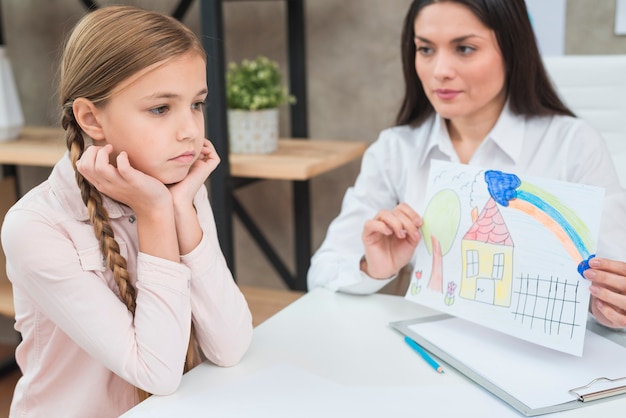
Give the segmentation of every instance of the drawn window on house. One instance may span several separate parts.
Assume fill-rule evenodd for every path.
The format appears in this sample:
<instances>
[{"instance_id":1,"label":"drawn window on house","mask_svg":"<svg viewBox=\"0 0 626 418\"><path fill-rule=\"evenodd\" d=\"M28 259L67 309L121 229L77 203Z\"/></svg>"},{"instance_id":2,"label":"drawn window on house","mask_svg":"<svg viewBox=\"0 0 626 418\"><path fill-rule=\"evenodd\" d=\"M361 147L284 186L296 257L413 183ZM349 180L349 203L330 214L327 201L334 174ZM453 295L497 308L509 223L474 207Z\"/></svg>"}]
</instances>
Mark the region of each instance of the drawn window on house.
<instances>
[{"instance_id":1,"label":"drawn window on house","mask_svg":"<svg viewBox=\"0 0 626 418\"><path fill-rule=\"evenodd\" d=\"M478 255L478 251L476 250L467 250L466 254L467 256L467 276L470 277L477 276L478 274L478 262L479 260Z\"/></svg>"},{"instance_id":2,"label":"drawn window on house","mask_svg":"<svg viewBox=\"0 0 626 418\"><path fill-rule=\"evenodd\" d=\"M502 279L504 271L504 254L502 253L496 253L493 257L493 264L492 277L495 279Z\"/></svg>"}]
</instances>

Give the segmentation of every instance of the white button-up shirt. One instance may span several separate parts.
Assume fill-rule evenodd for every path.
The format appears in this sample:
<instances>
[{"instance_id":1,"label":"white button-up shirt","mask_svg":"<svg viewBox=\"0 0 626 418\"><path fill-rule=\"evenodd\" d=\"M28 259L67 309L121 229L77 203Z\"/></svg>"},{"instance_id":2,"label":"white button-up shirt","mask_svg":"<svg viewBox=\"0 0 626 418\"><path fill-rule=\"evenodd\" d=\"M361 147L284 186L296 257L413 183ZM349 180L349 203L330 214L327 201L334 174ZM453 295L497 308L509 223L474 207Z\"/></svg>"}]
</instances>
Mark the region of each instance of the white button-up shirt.
<instances>
[{"instance_id":1,"label":"white button-up shirt","mask_svg":"<svg viewBox=\"0 0 626 418\"><path fill-rule=\"evenodd\" d=\"M347 190L339 216L331 223L324 241L313 257L308 276L308 289L320 287L352 293L375 293L391 280L376 280L360 271L360 260L364 252L361 236L365 221L372 218L382 209L391 209L403 201L421 214L425 204L426 184L432 159L460 163L443 119L435 114L419 127L399 126L384 130L363 156L361 171L353 187ZM469 161L470 165L514 173L520 176L540 177L602 187L606 190L597 256L626 261L626 193L620 185L613 162L604 141L598 132L583 120L566 116L530 117L514 115L506 105L496 124Z\"/></svg>"}]
</instances>

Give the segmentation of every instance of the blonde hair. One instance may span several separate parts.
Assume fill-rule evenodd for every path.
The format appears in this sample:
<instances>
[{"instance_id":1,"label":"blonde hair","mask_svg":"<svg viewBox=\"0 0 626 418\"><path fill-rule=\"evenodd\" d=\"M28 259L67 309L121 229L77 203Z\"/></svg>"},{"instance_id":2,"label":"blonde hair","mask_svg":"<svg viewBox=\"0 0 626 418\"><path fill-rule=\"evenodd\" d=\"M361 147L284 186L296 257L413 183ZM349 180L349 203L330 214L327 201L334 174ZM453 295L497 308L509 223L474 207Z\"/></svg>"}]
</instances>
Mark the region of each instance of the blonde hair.
<instances>
[{"instance_id":1,"label":"blonde hair","mask_svg":"<svg viewBox=\"0 0 626 418\"><path fill-rule=\"evenodd\" d=\"M104 105L117 85L140 70L159 62L191 52L197 53L206 60L204 50L197 36L180 22L166 15L129 6L110 6L89 13L77 23L65 44L61 64L59 95L62 107L61 125L66 132L66 143L79 188L102 253L118 287L121 299L134 316L136 305L136 290L131 283L126 261L120 252L100 192L76 170L76 163L85 150L84 133L75 118L72 108L73 102L78 98L86 98L98 106ZM191 333L185 364L185 372L201 362L192 324ZM140 400L150 395L138 388Z\"/></svg>"}]
</instances>

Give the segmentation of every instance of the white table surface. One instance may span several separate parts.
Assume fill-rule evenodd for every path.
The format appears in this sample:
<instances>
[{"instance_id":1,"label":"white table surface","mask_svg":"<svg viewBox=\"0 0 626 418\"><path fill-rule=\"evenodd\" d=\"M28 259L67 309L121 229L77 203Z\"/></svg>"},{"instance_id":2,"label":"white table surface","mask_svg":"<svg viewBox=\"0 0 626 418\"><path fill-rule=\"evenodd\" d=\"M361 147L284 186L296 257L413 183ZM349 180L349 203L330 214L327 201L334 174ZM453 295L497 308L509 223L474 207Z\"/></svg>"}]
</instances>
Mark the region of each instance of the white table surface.
<instances>
[{"instance_id":1,"label":"white table surface","mask_svg":"<svg viewBox=\"0 0 626 418\"><path fill-rule=\"evenodd\" d=\"M175 394L168 396L153 396L126 413L123 418L150 417L273 417L387 417L402 414L425 417L521 417L518 412L497 398L448 367L443 375L438 374L405 343L401 334L389 327L389 322L430 315L435 312L399 297L379 294L365 296L347 295L316 289L308 293L256 328L250 349L239 364L230 368L220 368L205 362L184 376L181 386ZM547 417L624 417L626 412L626 398L622 397L574 410L542 416Z\"/></svg>"}]
</instances>

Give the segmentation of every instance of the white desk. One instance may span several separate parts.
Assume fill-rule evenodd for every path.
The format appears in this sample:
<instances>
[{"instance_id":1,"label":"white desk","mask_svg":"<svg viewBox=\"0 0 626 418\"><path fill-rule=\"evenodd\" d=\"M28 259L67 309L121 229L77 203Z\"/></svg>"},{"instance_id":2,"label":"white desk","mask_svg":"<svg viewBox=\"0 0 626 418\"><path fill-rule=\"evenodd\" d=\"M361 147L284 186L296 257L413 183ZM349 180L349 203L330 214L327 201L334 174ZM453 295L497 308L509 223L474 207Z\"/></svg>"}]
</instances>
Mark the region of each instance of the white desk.
<instances>
[{"instance_id":1,"label":"white desk","mask_svg":"<svg viewBox=\"0 0 626 418\"><path fill-rule=\"evenodd\" d=\"M185 376L178 391L170 396L152 397L125 414L124 418L149 417L272 417L373 417L405 415L431 417L521 417L515 410L448 367L444 375L439 375L405 344L401 335L388 326L388 322L428 315L433 312L400 297L379 294L368 296L355 296L331 293L324 290L313 290L256 328L250 349L240 364L231 368L221 368L206 364L200 365ZM623 417L626 410L626 397L548 416L577 417Z\"/></svg>"}]
</instances>

